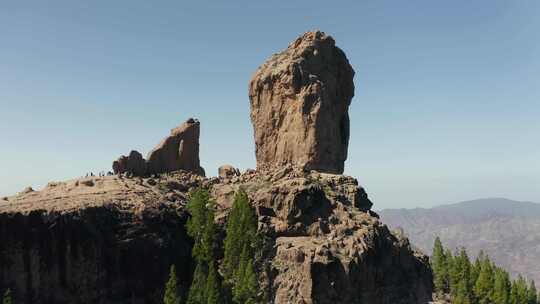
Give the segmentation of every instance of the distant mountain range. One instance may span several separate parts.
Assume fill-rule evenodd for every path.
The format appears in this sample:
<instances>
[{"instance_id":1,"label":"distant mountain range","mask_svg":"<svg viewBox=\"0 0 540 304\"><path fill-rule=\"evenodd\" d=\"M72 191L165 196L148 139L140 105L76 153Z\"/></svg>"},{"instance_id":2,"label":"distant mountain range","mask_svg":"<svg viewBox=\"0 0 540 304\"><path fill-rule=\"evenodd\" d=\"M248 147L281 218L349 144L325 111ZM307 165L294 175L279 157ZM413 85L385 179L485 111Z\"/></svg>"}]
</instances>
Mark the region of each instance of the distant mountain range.
<instances>
[{"instance_id":1,"label":"distant mountain range","mask_svg":"<svg viewBox=\"0 0 540 304\"><path fill-rule=\"evenodd\" d=\"M531 202L522 202L499 198L490 198L463 202L426 209L422 208L410 209L386 209L379 212L382 221L394 230L401 227L414 245L422 250L427 254L431 254L433 243L436 236L440 237L444 245L451 248L465 247L473 259L482 248L499 266L503 267L515 275L519 273L540 283L540 204Z\"/></svg>"}]
</instances>

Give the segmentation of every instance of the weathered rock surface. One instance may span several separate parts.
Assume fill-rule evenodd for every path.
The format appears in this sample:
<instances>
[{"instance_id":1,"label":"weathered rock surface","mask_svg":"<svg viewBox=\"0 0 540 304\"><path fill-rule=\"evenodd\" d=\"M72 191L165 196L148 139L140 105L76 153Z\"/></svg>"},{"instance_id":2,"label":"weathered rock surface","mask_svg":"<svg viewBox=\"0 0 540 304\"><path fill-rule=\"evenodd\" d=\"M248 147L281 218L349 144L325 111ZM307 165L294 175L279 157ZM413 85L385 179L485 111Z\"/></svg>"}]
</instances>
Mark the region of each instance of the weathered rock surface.
<instances>
[{"instance_id":1,"label":"weathered rock surface","mask_svg":"<svg viewBox=\"0 0 540 304\"><path fill-rule=\"evenodd\" d=\"M199 154L199 146L200 124L198 120L190 118L183 124L171 130L171 134L163 140L148 154L147 160L148 169L149 173L157 173L170 172L178 170L183 170L193 172L204 176L204 171L200 165Z\"/></svg>"},{"instance_id":2,"label":"weathered rock surface","mask_svg":"<svg viewBox=\"0 0 540 304\"><path fill-rule=\"evenodd\" d=\"M189 286L191 279L191 240L187 237L184 227L188 216L181 204L171 202L166 197L172 193L185 199L188 191L199 184L202 178L189 174L181 174L176 177L160 178L155 186L149 186L148 179L136 178L129 179L115 176L85 178L71 181L50 183L44 190L20 194L0 204L0 290L11 288L16 303L159 303L162 296L162 289L167 278L170 265L174 263L177 267L181 286ZM184 185L183 190L167 190L159 185L166 185L172 182Z\"/></svg>"},{"instance_id":3,"label":"weathered rock surface","mask_svg":"<svg viewBox=\"0 0 540 304\"><path fill-rule=\"evenodd\" d=\"M266 239L263 263L259 266L262 272L261 284L271 303L345 303L396 304L427 303L431 298L432 278L427 257L412 249L407 239L392 233L369 210L372 204L354 178L340 175L303 172L302 168L294 168L289 166L279 170L244 174L235 182L213 184L212 193L225 213L231 204L234 191L241 187L247 191L259 217L259 229Z\"/></svg>"},{"instance_id":4,"label":"weathered rock surface","mask_svg":"<svg viewBox=\"0 0 540 304\"><path fill-rule=\"evenodd\" d=\"M113 176L84 178L65 182L50 183L44 190L20 194L0 203L0 288L11 287L18 303L160 303L169 265L175 262L182 286L189 286L192 275L191 242L186 236L184 225L186 218L185 205L189 191L199 186L208 187L218 204L217 221L223 230L235 191L241 187L246 190L257 212L260 230L264 238L263 258L258 265L261 287L266 296L265 303L368 303L372 304L407 303L427 303L431 294L431 274L426 257L411 249L408 240L391 232L369 210L372 203L353 177L305 171L301 168L288 166L278 170L264 171L249 171L233 178L206 178L184 171L148 178Z\"/></svg>"},{"instance_id":5,"label":"weathered rock surface","mask_svg":"<svg viewBox=\"0 0 540 304\"><path fill-rule=\"evenodd\" d=\"M218 168L218 176L222 178L229 178L240 175L240 170L230 165L223 165Z\"/></svg>"},{"instance_id":6,"label":"weathered rock surface","mask_svg":"<svg viewBox=\"0 0 540 304\"><path fill-rule=\"evenodd\" d=\"M315 170L332 173L342 173L347 155L349 136L349 123L348 108L354 93L353 70L342 50L335 46L333 38L319 31L305 33L289 45L287 49L269 58L254 74L249 85L249 95L251 107L251 118L254 130L257 164L258 169L269 167L278 167L287 164L303 167L307 170Z\"/></svg>"},{"instance_id":7,"label":"weathered rock surface","mask_svg":"<svg viewBox=\"0 0 540 304\"><path fill-rule=\"evenodd\" d=\"M112 163L112 167L115 174L128 174L141 177L150 175L171 172L181 170L192 172L204 176L204 169L200 166L199 153L199 146L200 124L198 120L190 118L183 124L171 130L171 134L161 141L148 155L148 160L145 160L139 152L135 151L131 151L129 156L122 156Z\"/></svg>"},{"instance_id":8,"label":"weathered rock surface","mask_svg":"<svg viewBox=\"0 0 540 304\"><path fill-rule=\"evenodd\" d=\"M142 176L146 175L147 171L146 166L146 162L143 157L142 154L137 151L131 151L129 156L121 156L118 160L114 161L112 166L114 174L118 174L129 173L135 176Z\"/></svg>"}]
</instances>

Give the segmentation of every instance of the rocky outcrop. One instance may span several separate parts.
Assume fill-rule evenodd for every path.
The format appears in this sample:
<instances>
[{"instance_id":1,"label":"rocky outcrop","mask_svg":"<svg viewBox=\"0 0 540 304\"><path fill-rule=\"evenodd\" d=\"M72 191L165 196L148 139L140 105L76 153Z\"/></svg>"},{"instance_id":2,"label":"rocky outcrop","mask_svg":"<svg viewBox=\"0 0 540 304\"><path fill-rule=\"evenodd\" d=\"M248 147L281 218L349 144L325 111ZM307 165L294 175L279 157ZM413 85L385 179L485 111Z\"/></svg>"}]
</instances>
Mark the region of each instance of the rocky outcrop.
<instances>
[{"instance_id":1,"label":"rocky outcrop","mask_svg":"<svg viewBox=\"0 0 540 304\"><path fill-rule=\"evenodd\" d=\"M204 171L200 165L199 156L199 146L200 124L198 120L190 118L184 123L176 128L172 129L170 135L164 139L148 154L147 160L148 171L151 173L157 173L170 172L178 170L183 170L199 174L204 176Z\"/></svg>"},{"instance_id":2,"label":"rocky outcrop","mask_svg":"<svg viewBox=\"0 0 540 304\"><path fill-rule=\"evenodd\" d=\"M349 138L349 123L348 108L354 93L353 70L342 50L335 46L333 38L319 31L305 33L289 45L287 49L269 58L254 74L249 85L249 95L251 107L251 118L254 130L257 164L258 169L269 167L279 167L286 164L292 164L306 169L339 174L343 172L346 158Z\"/></svg>"},{"instance_id":3,"label":"rocky outcrop","mask_svg":"<svg viewBox=\"0 0 540 304\"><path fill-rule=\"evenodd\" d=\"M10 287L19 303L160 303L169 265L175 262L182 286L189 286L192 277L191 242L187 237L184 225L187 216L185 207L189 191L200 186L209 188L218 206L216 216L222 236L235 191L245 188L257 213L260 232L264 240L260 259L257 266L266 303L368 303L373 304L408 303L427 303L432 291L430 268L426 257L412 249L407 239L391 232L369 210L372 204L362 187L351 177L313 172L309 173L300 168L288 166L277 170L259 171L251 170L233 178L207 178L181 171L152 178L114 176L94 177L52 183L43 190L20 194L0 203L0 289Z\"/></svg>"},{"instance_id":4,"label":"rocky outcrop","mask_svg":"<svg viewBox=\"0 0 540 304\"><path fill-rule=\"evenodd\" d=\"M170 199L175 197L184 202L189 190L198 185L202 178L186 173L170 179L160 178L155 180L135 178L121 178L117 176L95 177L52 183L43 190L10 197L8 202L0 202L0 290L11 288L15 303L45 304L50 303L161 303L162 291L171 263L176 265L181 286L189 286L191 281L191 250L192 244L185 231L185 223L188 217L182 204ZM168 184L173 185L182 183L183 188L179 190L164 190Z\"/></svg>"},{"instance_id":5,"label":"rocky outcrop","mask_svg":"<svg viewBox=\"0 0 540 304\"><path fill-rule=\"evenodd\" d=\"M122 156L112 163L112 167L115 174L128 174L141 177L145 176L182 170L195 173L204 176L204 169L200 166L199 153L199 146L200 124L198 120L190 118L183 124L171 130L171 134L161 141L149 154L146 161L139 152L133 151L127 156Z\"/></svg>"},{"instance_id":6,"label":"rocky outcrop","mask_svg":"<svg viewBox=\"0 0 540 304\"><path fill-rule=\"evenodd\" d=\"M259 217L259 228L266 241L261 268L261 284L270 303L338 303L403 304L426 303L431 299L432 277L427 257L413 250L407 239L400 235L395 235L369 211L372 203L354 178L338 175L315 173L306 173L302 169L288 166L283 169L243 174L234 182L217 183L213 185L213 195L226 213L231 203L234 192L240 188L246 189Z\"/></svg>"},{"instance_id":7,"label":"rocky outcrop","mask_svg":"<svg viewBox=\"0 0 540 304\"><path fill-rule=\"evenodd\" d=\"M118 174L129 173L135 176L143 176L147 174L146 162L143 157L142 154L136 151L131 151L129 156L121 156L118 160L114 161L112 166L114 174Z\"/></svg>"},{"instance_id":8,"label":"rocky outcrop","mask_svg":"<svg viewBox=\"0 0 540 304\"><path fill-rule=\"evenodd\" d=\"M218 176L221 178L229 178L240 175L240 170L230 165L223 165L218 168Z\"/></svg>"}]
</instances>

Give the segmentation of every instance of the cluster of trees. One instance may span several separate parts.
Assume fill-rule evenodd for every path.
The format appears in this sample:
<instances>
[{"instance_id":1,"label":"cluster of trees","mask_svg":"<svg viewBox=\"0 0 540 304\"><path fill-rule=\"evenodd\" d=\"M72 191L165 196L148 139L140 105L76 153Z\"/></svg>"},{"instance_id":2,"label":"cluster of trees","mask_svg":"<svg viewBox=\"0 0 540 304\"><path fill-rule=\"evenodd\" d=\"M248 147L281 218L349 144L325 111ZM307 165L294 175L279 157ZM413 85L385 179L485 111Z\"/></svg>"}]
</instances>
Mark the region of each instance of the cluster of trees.
<instances>
[{"instance_id":1,"label":"cluster of trees","mask_svg":"<svg viewBox=\"0 0 540 304\"><path fill-rule=\"evenodd\" d=\"M462 249L453 253L448 249L444 248L438 236L435 241L431 261L433 271L435 291L441 296L449 293L453 304L540 304L540 296L537 292L534 281L528 282L521 276L514 280L511 279L509 273L503 269L497 266L490 260L488 256L481 252L473 263L470 260L465 249Z\"/></svg>"},{"instance_id":2,"label":"cluster of trees","mask_svg":"<svg viewBox=\"0 0 540 304\"><path fill-rule=\"evenodd\" d=\"M257 218L246 193L241 190L236 193L232 209L227 221L226 236L223 244L224 248L223 261L220 268L216 254L218 247L217 228L214 221L215 213L215 203L205 189L199 189L191 194L187 207L191 215L187 223L187 232L194 241L192 255L196 264L192 283L185 301L181 298L178 287L176 270L173 264L170 270L169 279L165 287L164 304L178 304L182 303L193 304L208 304L221 303L250 304L258 302L258 281L254 266L257 250L260 244L257 232Z\"/></svg>"}]
</instances>

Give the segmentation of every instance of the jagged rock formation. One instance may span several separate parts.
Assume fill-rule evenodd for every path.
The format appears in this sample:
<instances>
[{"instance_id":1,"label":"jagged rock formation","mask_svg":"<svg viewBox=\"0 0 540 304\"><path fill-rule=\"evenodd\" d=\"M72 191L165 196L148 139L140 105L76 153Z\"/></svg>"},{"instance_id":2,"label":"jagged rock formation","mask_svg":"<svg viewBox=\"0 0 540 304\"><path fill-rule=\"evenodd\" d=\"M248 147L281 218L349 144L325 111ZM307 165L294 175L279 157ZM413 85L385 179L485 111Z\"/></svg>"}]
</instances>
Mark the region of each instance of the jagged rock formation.
<instances>
[{"instance_id":1,"label":"jagged rock formation","mask_svg":"<svg viewBox=\"0 0 540 304\"><path fill-rule=\"evenodd\" d=\"M339 174L343 173L347 152L349 137L349 123L348 108L354 93L353 70L342 50L335 46L333 38L319 31L306 33L291 43L287 49L269 58L254 74L249 85L249 93L251 108L251 118L254 130L257 164L257 168L272 167L279 167L286 164L292 164L306 169Z\"/></svg>"},{"instance_id":2,"label":"jagged rock formation","mask_svg":"<svg viewBox=\"0 0 540 304\"><path fill-rule=\"evenodd\" d=\"M198 120L190 118L183 124L171 130L171 134L161 141L148 155L146 161L138 151L131 151L130 156L121 156L118 160L114 161L112 167L115 174L126 173L136 176L146 176L152 174L157 174L181 170L192 172L204 176L204 169L200 166L199 153L199 146L200 124Z\"/></svg>"},{"instance_id":3,"label":"jagged rock formation","mask_svg":"<svg viewBox=\"0 0 540 304\"><path fill-rule=\"evenodd\" d=\"M50 183L46 189L11 197L0 203L0 287L11 286L17 299L29 303L126 303L159 303L170 263L176 263L182 286L189 286L192 272L191 241L187 238L184 225L186 218L185 205L189 191L198 186L208 187L218 204L217 220L223 230L236 189L241 187L246 190L257 212L260 230L264 237L263 260L259 263L261 287L266 295L266 303L427 303L431 293L431 274L426 257L412 250L407 239L392 233L369 210L372 204L355 179L347 176L305 172L302 168L286 167L271 171L251 171L229 179L207 178L183 171L152 178L127 178L119 176L94 177L64 182Z\"/></svg>"}]
</instances>

